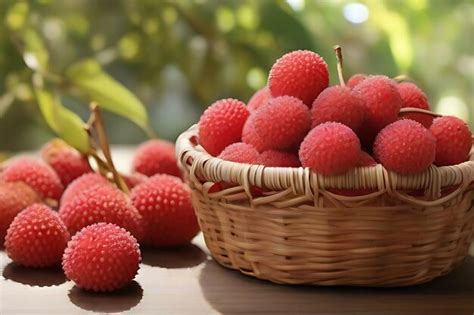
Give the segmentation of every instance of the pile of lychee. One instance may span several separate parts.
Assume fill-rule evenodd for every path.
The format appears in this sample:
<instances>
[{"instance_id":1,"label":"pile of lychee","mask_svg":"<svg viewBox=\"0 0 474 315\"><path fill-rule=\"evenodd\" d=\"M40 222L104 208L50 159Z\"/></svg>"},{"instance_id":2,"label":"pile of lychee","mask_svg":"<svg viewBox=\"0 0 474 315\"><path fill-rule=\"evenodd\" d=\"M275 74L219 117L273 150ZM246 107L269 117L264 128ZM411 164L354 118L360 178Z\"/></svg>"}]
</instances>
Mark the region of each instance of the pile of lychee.
<instances>
[{"instance_id":1,"label":"pile of lychee","mask_svg":"<svg viewBox=\"0 0 474 315\"><path fill-rule=\"evenodd\" d=\"M199 121L199 143L209 154L227 161L276 167L306 167L319 174L327 176L341 175L357 167L374 167L380 163L385 169L403 175L410 175L425 172L431 165L442 166L455 165L468 160L473 141L471 132L465 122L455 117L438 115L431 112L427 96L417 85L410 81L394 79L384 75L372 75L356 74L345 83L342 74L342 54L337 46L339 85L329 86L328 66L321 56L314 52L298 50L286 54L276 61L269 73L267 85L252 96L247 105L237 99L223 99L215 102L204 112Z\"/></svg>"},{"instance_id":2,"label":"pile of lychee","mask_svg":"<svg viewBox=\"0 0 474 315\"><path fill-rule=\"evenodd\" d=\"M80 288L96 291L110 291L123 287L133 279L138 271L141 258L140 246L155 248L178 246L189 243L200 230L191 203L189 188L182 180L175 156L174 144L161 140L151 140L139 146L133 161L134 173L123 177L131 192L120 190L111 179L92 169L87 158L60 140L54 140L44 146L41 152L42 159L19 157L6 162L0 169L0 241L10 259L16 264L31 268L42 268L62 265L65 275Z\"/></svg>"}]
</instances>

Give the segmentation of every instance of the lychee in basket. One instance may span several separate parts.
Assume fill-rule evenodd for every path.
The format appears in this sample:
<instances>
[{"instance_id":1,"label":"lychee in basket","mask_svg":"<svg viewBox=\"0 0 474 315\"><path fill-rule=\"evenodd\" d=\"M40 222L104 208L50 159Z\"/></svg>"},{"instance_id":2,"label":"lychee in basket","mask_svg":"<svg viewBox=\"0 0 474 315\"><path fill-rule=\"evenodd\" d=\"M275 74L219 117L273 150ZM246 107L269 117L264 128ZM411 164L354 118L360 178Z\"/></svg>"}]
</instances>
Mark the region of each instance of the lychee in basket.
<instances>
[{"instance_id":1,"label":"lychee in basket","mask_svg":"<svg viewBox=\"0 0 474 315\"><path fill-rule=\"evenodd\" d=\"M453 166L439 167L431 166L428 171L416 175L404 176L388 171L380 164L373 167L359 167L342 175L329 177L317 174L306 168L282 168L242 164L225 161L211 156L198 143L198 130L195 124L177 139L177 156L192 191L193 204L207 245L214 259L223 266L239 270L244 274L278 283L293 284L378 286L383 287L412 285L426 282L448 273L461 263L467 255L474 233L474 147L469 161ZM366 190L366 195L350 196L352 190Z\"/></svg>"}]
</instances>

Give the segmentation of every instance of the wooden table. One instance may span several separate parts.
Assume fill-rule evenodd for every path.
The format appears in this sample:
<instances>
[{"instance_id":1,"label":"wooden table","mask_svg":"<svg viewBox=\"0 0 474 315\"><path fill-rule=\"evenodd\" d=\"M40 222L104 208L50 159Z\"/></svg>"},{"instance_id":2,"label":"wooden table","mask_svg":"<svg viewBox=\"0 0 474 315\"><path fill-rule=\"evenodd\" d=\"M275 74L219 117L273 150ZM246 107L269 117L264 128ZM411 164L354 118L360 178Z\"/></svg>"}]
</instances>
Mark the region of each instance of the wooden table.
<instances>
[{"instance_id":1,"label":"wooden table","mask_svg":"<svg viewBox=\"0 0 474 315\"><path fill-rule=\"evenodd\" d=\"M109 313L122 312L141 314L238 314L247 313L270 314L392 314L416 315L423 314L474 315L474 257L467 258L463 265L449 275L426 284L414 287L387 289L374 289L350 287L328 287L288 286L278 285L245 276L236 271L226 269L216 264L209 256L201 235L194 239L193 244L179 249L163 251L154 251L146 250L142 251L143 261L139 273L133 283L119 292L104 294L87 293L76 288L72 282L66 280L60 269L46 270L31 270L13 265L4 252L0 249L0 270L2 274L0 281L0 315L15 314L77 314L89 312ZM131 153L127 149L116 151L120 168L125 169L129 162Z\"/></svg>"},{"instance_id":2,"label":"wooden table","mask_svg":"<svg viewBox=\"0 0 474 315\"><path fill-rule=\"evenodd\" d=\"M0 314L80 314L88 311L99 312L126 312L141 314L232 314L247 313L270 314L421 314L474 315L474 257L469 257L462 266L449 275L427 284L414 287L390 289L375 289L344 287L283 286L252 278L222 267L210 259L202 238L198 235L191 245L180 249L164 251L154 251L146 250L142 253L143 261L138 275L133 283L119 292L108 294L87 293L75 288L72 282L66 280L60 269L46 270L32 270L19 267L10 262L4 252L0 252L0 269L3 277L0 281Z\"/></svg>"}]
</instances>

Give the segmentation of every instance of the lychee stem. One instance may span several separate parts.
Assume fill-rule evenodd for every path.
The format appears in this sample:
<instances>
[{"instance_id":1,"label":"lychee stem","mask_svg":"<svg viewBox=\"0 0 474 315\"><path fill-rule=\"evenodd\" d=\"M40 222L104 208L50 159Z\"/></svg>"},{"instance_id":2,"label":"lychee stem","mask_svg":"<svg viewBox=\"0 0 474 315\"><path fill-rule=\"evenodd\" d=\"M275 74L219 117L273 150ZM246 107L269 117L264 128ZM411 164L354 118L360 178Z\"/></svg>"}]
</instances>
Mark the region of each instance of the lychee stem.
<instances>
[{"instance_id":1,"label":"lychee stem","mask_svg":"<svg viewBox=\"0 0 474 315\"><path fill-rule=\"evenodd\" d=\"M343 61L342 48L338 45L337 45L333 47L336 54L337 62L337 69L339 81L341 86L344 87L345 87L345 82L344 80L342 66L343 68Z\"/></svg>"},{"instance_id":2,"label":"lychee stem","mask_svg":"<svg viewBox=\"0 0 474 315\"><path fill-rule=\"evenodd\" d=\"M411 107L408 107L400 109L399 114L399 116L403 116L404 114L411 113L420 113L429 115L435 117L442 117L443 115L435 113L429 110L426 110L418 108Z\"/></svg>"},{"instance_id":3,"label":"lychee stem","mask_svg":"<svg viewBox=\"0 0 474 315\"><path fill-rule=\"evenodd\" d=\"M107 135L104 127L104 123L101 112L98 105L94 102L90 104L91 111L94 116L94 127L98 137L99 143L105 157L108 166L113 175L114 181L119 188L125 193L129 193L129 189L121 175L120 175L116 169L112 158L109 144Z\"/></svg>"},{"instance_id":4,"label":"lychee stem","mask_svg":"<svg viewBox=\"0 0 474 315\"><path fill-rule=\"evenodd\" d=\"M397 82L397 83L408 82L413 82L415 81L408 76L406 75L397 75L399 76L393 77L393 80Z\"/></svg>"}]
</instances>

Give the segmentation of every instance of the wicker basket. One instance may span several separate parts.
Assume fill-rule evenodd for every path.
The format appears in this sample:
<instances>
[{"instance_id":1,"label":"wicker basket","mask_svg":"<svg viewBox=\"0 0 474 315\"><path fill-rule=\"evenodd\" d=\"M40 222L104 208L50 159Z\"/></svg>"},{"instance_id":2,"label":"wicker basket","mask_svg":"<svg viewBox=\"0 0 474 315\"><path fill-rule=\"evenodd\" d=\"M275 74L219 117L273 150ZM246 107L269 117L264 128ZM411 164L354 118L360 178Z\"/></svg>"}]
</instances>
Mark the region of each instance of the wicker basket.
<instances>
[{"instance_id":1,"label":"wicker basket","mask_svg":"<svg viewBox=\"0 0 474 315\"><path fill-rule=\"evenodd\" d=\"M207 245L213 257L223 266L239 270L245 274L279 283L292 284L382 286L404 286L422 283L448 273L466 258L474 233L474 146L469 161L456 166L444 167L432 167L424 173L416 176L401 176L386 170L380 165L373 167L361 167L340 176L327 177L316 174L305 168L276 168L227 162L210 156L197 143L197 126L195 125L180 136L177 142L177 155L191 188L194 207ZM343 196L334 193L334 189L370 189L369 194L361 196ZM233 183L229 188L211 193L213 185L220 182Z\"/></svg>"}]
</instances>

